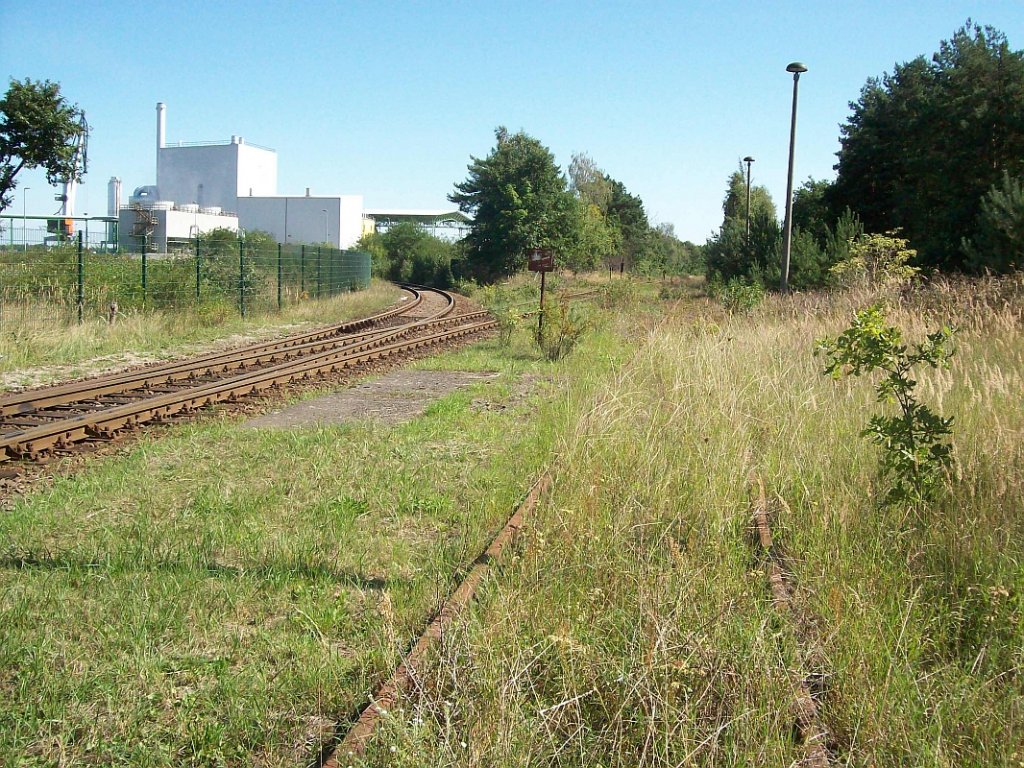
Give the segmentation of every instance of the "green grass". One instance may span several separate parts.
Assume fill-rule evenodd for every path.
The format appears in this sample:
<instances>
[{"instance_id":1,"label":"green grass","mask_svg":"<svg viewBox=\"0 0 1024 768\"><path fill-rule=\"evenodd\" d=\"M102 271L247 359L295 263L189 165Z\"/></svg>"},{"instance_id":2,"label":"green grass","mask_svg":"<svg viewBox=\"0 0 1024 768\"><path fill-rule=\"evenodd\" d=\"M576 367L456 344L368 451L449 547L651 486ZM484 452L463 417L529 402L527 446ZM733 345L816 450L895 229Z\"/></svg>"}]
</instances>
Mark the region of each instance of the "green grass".
<instances>
[{"instance_id":1,"label":"green grass","mask_svg":"<svg viewBox=\"0 0 1024 768\"><path fill-rule=\"evenodd\" d=\"M205 765L304 765L337 723L352 716L379 682L386 677L546 463L567 412L545 381L552 369L532 356L523 338L512 363L489 341L437 364L501 371L499 379L445 396L412 422L392 427L370 424L285 430L243 430L235 419L174 428L17 501L0 519L0 764ZM536 377L529 392L519 392L524 371ZM478 408L481 399L504 407Z\"/></svg>"},{"instance_id":2,"label":"green grass","mask_svg":"<svg viewBox=\"0 0 1024 768\"><path fill-rule=\"evenodd\" d=\"M511 557L485 581L467 619L450 631L414 690L379 731L364 762L375 766L750 766L794 764L803 754L793 735L792 684L808 671L825 674L823 718L836 739L837 764L859 766L1016 766L1024 757L1024 574L1024 402L1020 280L950 285L890 297L890 319L914 339L952 317L961 328L951 369L920 374L921 398L954 418L956 471L940 504L912 511L882 507L875 449L858 435L876 406L869 381L827 379L812 354L814 339L839 332L874 295L771 297L749 315L731 316L689 293L648 283L621 287L590 312L595 327L568 358L542 363L524 325L504 349L495 340L417 363L419 367L500 372L498 379L450 394L408 424L243 432L231 421L177 428L28 496L0 518L0 764L305 765L334 721L346 721L397 660L543 467L556 467L555 483ZM753 470L779 498L772 528L794 578L801 623L786 621L771 608L767 577L751 543L747 479Z\"/></svg>"}]
</instances>

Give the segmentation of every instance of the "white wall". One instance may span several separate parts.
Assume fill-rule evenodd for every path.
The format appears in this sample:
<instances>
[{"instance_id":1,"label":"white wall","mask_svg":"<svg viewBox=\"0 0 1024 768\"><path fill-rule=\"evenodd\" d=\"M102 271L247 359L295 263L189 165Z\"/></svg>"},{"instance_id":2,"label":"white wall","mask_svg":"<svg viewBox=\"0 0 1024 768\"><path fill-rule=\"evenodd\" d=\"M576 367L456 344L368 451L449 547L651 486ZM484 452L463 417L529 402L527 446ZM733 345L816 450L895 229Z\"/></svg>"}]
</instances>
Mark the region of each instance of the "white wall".
<instances>
[{"instance_id":1,"label":"white wall","mask_svg":"<svg viewBox=\"0 0 1024 768\"><path fill-rule=\"evenodd\" d=\"M276 195L277 177L277 157L275 152L236 141L230 144L183 147L170 146L159 149L159 176L157 183L159 198L180 204L197 203L202 206L219 206L225 211L236 211L236 197L249 194L251 188L253 195Z\"/></svg>"},{"instance_id":2,"label":"white wall","mask_svg":"<svg viewBox=\"0 0 1024 768\"><path fill-rule=\"evenodd\" d=\"M341 195L340 200L340 216L339 227L341 247L346 248L352 248L363 233L363 195Z\"/></svg>"},{"instance_id":3,"label":"white wall","mask_svg":"<svg viewBox=\"0 0 1024 768\"><path fill-rule=\"evenodd\" d=\"M157 221L151 241L158 253L167 252L167 240L187 240L194 236L197 228L200 235L215 229L225 228L235 231L239 229L239 217L232 215L215 215L172 210L157 209L152 211ZM140 240L133 235L136 218L136 212L128 208L120 210L118 228L119 243L121 247L131 251L140 251Z\"/></svg>"},{"instance_id":4,"label":"white wall","mask_svg":"<svg viewBox=\"0 0 1024 768\"><path fill-rule=\"evenodd\" d=\"M310 196L278 196L274 197L240 196L237 203L240 226L245 230L256 229L271 233L277 241L283 244L314 243L328 242L337 248L351 248L361 235L362 219L362 196L356 195L326 197Z\"/></svg>"},{"instance_id":5,"label":"white wall","mask_svg":"<svg viewBox=\"0 0 1024 768\"><path fill-rule=\"evenodd\" d=\"M239 144L235 145L237 150L237 197L253 195L258 196L273 196L277 194L277 157L276 152L245 144L239 139Z\"/></svg>"}]
</instances>

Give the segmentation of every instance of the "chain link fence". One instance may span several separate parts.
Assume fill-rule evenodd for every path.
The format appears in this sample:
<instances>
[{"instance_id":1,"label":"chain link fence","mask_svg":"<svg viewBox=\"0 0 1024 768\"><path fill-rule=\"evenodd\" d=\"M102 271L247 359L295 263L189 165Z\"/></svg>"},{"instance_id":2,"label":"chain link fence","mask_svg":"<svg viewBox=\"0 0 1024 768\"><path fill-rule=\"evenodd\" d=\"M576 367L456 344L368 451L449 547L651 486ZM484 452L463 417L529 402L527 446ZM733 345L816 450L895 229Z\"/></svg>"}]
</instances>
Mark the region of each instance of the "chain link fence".
<instances>
[{"instance_id":1,"label":"chain link fence","mask_svg":"<svg viewBox=\"0 0 1024 768\"><path fill-rule=\"evenodd\" d=\"M305 299L320 299L370 286L370 254L318 245L284 245L273 243L265 236L245 238L225 237L222 232L192 240L173 254L117 253L104 250L102 246L89 248L83 233L68 241L14 240L22 232L16 231L0 247L0 322L18 316L41 316L55 323L71 324L98 317L110 318L125 311L170 310L205 312L235 311L243 316L277 310Z\"/></svg>"}]
</instances>

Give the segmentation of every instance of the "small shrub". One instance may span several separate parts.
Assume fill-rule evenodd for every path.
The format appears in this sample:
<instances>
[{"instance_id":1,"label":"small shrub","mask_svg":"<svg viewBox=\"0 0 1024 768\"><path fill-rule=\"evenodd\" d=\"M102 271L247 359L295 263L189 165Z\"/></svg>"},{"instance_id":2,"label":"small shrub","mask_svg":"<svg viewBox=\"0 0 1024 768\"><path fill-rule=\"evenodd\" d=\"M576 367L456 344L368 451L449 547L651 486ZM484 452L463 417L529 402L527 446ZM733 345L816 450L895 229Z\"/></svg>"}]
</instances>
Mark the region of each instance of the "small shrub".
<instances>
[{"instance_id":1,"label":"small shrub","mask_svg":"<svg viewBox=\"0 0 1024 768\"><path fill-rule=\"evenodd\" d=\"M511 306L505 306L492 311L498 323L499 332L498 337L500 347L505 348L510 347L512 335L519 326L521 322L521 314L518 310Z\"/></svg>"},{"instance_id":2,"label":"small shrub","mask_svg":"<svg viewBox=\"0 0 1024 768\"><path fill-rule=\"evenodd\" d=\"M604 308L609 309L628 306L635 306L639 299L639 288L633 280L618 279L612 281L605 286L603 290L602 304Z\"/></svg>"},{"instance_id":3,"label":"small shrub","mask_svg":"<svg viewBox=\"0 0 1024 768\"><path fill-rule=\"evenodd\" d=\"M908 262L916 256L916 250L909 248L909 242L905 239L897 237L898 229L884 234L862 234L851 241L848 257L834 264L829 270L832 281L841 286L863 285L874 286L906 283L913 279L920 271L917 267L910 266Z\"/></svg>"},{"instance_id":4,"label":"small shrub","mask_svg":"<svg viewBox=\"0 0 1024 768\"><path fill-rule=\"evenodd\" d=\"M896 403L900 411L895 416L875 415L861 434L882 448L881 473L892 482L885 498L886 503L921 503L935 496L944 473L952 462L951 445L942 440L951 434L953 418L942 418L917 401L915 394L916 381L911 378L912 368L923 363L933 368L946 366L953 353L950 344L954 331L948 326L928 335L924 343L914 344L909 352L897 327L886 325L882 308L876 305L856 313L852 325L837 338L819 340L814 354L824 353L828 359L823 374L838 378L845 374L858 376L880 370L884 377L876 384L877 400L882 403Z\"/></svg>"},{"instance_id":5,"label":"small shrub","mask_svg":"<svg viewBox=\"0 0 1024 768\"><path fill-rule=\"evenodd\" d=\"M568 301L561 301L556 311L546 307L543 311L543 324L533 332L535 340L545 357L552 362L558 360L569 354L589 328L589 323L578 307L570 307Z\"/></svg>"},{"instance_id":6,"label":"small shrub","mask_svg":"<svg viewBox=\"0 0 1024 768\"><path fill-rule=\"evenodd\" d=\"M763 302L765 295L765 289L763 283L757 279L747 280L740 277L731 278L726 284L717 276L708 282L708 292L710 296L721 304L731 314L743 313L747 315Z\"/></svg>"}]
</instances>

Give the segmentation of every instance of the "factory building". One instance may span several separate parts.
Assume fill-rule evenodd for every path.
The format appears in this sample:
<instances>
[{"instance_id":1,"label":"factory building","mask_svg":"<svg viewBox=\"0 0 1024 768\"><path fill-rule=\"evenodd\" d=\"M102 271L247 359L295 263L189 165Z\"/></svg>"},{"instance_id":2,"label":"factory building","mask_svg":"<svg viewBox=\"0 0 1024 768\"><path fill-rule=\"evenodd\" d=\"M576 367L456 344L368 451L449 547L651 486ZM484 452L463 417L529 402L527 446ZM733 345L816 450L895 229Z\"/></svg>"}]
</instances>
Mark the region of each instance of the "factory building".
<instances>
[{"instance_id":1,"label":"factory building","mask_svg":"<svg viewBox=\"0 0 1024 768\"><path fill-rule=\"evenodd\" d=\"M156 141L156 185L137 187L126 204L118 209L118 236L122 249L166 253L177 246L184 248L197 236L219 227L236 231L257 230L268 232L281 244L326 243L341 249L352 248L365 230L386 229L399 221L414 221L422 226L451 235L464 233L466 217L457 211L364 210L362 195L312 195L308 187L303 195L279 195L277 191L278 169L276 152L233 135L228 142L166 142L166 106L158 102ZM116 180L116 199L120 201L120 180Z\"/></svg>"},{"instance_id":2,"label":"factory building","mask_svg":"<svg viewBox=\"0 0 1024 768\"><path fill-rule=\"evenodd\" d=\"M307 188L305 196L246 196L237 198L237 210L240 224L244 228L258 229L271 233L277 241L283 244L306 243L330 243L333 247L346 248L352 247L362 234L363 208L363 197L359 195L313 196Z\"/></svg>"}]
</instances>

